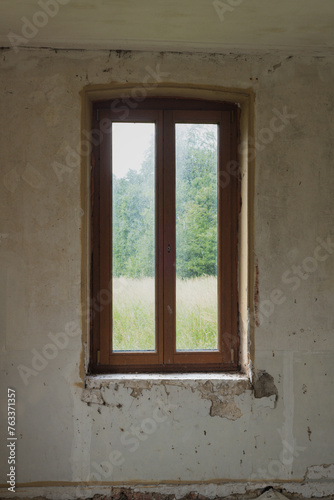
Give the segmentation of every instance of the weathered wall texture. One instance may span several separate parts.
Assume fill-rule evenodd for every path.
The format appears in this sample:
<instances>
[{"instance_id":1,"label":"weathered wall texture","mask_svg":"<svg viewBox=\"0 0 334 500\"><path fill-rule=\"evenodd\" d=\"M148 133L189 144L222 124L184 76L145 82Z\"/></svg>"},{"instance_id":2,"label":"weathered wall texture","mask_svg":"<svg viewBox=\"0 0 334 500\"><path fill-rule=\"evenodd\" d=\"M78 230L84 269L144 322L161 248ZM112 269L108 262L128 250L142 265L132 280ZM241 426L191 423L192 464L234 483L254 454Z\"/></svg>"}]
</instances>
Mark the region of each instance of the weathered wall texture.
<instances>
[{"instance_id":1,"label":"weathered wall texture","mask_svg":"<svg viewBox=\"0 0 334 500\"><path fill-rule=\"evenodd\" d=\"M17 483L49 486L72 485L72 495L85 495L79 483L171 483L163 491L185 493L173 483L208 483L197 488L208 496L241 493L260 485L280 483L287 491L319 496L333 493L334 438L333 425L334 278L334 146L334 58L254 56L57 51L19 49L1 52L1 101L0 254L1 292L0 307L1 329L1 421L5 423L7 386L17 389ZM111 382L102 378L83 387L80 303L81 267L80 142L80 92L86 84L151 81L152 86L160 81L254 89L255 95L256 168L255 179L254 255L258 271L257 314L255 329L255 393L246 380L172 379L133 382L130 377ZM2 440L1 453L1 483L5 482L8 452ZM25 496L38 491L24 488Z\"/></svg>"}]
</instances>

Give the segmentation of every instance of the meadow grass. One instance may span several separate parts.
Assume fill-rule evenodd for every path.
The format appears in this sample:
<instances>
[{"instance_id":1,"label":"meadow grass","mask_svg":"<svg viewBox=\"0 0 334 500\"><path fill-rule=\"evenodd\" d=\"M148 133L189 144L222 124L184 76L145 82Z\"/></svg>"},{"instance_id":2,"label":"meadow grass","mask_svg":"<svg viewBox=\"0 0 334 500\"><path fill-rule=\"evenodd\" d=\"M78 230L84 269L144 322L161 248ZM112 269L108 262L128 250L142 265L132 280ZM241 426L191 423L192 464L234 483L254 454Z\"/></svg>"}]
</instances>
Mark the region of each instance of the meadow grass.
<instances>
[{"instance_id":1,"label":"meadow grass","mask_svg":"<svg viewBox=\"0 0 334 500\"><path fill-rule=\"evenodd\" d=\"M177 350L210 349L217 349L217 281L215 277L201 277L184 280L177 279L176 284L176 344Z\"/></svg>"},{"instance_id":2,"label":"meadow grass","mask_svg":"<svg viewBox=\"0 0 334 500\"><path fill-rule=\"evenodd\" d=\"M133 279L120 277L114 279L113 292L113 334L115 350L155 350L155 294L153 278ZM202 277L185 280L177 279L176 288L176 312L177 350L217 349L217 280L213 277Z\"/></svg>"}]
</instances>

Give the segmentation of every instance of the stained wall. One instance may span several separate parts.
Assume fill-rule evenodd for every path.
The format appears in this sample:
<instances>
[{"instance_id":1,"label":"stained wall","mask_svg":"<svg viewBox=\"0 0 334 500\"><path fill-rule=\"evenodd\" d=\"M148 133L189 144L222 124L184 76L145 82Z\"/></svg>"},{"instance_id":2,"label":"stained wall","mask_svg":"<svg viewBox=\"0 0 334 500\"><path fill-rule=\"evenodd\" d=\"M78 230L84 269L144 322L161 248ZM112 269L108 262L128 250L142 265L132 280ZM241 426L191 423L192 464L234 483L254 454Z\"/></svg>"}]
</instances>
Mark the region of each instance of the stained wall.
<instances>
[{"instance_id":1,"label":"stained wall","mask_svg":"<svg viewBox=\"0 0 334 500\"><path fill-rule=\"evenodd\" d=\"M89 491L98 491L99 485L109 483L130 485L147 482L157 489L159 484L181 494L186 482L209 496L231 492L244 493L258 485L283 484L287 491L319 496L333 493L334 436L333 429L334 338L333 334L334 262L333 194L334 190L333 149L334 66L332 58L265 54L226 55L135 52L20 50L2 50L0 80L1 84L0 269L2 287L0 292L2 419L5 423L7 386L17 390L17 480L26 496L46 492L66 484L65 495L85 495L84 484L98 483ZM271 388L267 393L259 383L257 394L247 378L223 379L208 375L189 379L177 377L135 379L128 376L117 380L86 378L87 342L82 322L82 295L85 217L82 207L80 148L81 108L80 93L86 85L118 83L155 86L163 82L254 90L255 98L255 143L249 149L255 160L252 235L254 247L250 249L250 266L254 266L255 286L249 293L255 297L256 314L250 317L252 366L256 380L264 375ZM1 470L7 472L8 449L1 447Z\"/></svg>"}]
</instances>

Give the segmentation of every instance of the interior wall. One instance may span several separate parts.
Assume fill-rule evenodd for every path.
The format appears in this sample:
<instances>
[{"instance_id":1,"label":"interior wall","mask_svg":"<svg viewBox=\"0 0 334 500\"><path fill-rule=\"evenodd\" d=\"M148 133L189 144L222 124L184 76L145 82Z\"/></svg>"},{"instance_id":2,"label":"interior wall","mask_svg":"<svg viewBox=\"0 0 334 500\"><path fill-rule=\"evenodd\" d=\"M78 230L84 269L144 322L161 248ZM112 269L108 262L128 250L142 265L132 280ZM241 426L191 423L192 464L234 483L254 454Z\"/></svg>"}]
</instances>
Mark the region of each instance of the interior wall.
<instances>
[{"instance_id":1,"label":"interior wall","mask_svg":"<svg viewBox=\"0 0 334 500\"><path fill-rule=\"evenodd\" d=\"M334 436L332 432L334 363L333 277L334 259L333 197L334 187L333 153L334 58L308 56L111 52L31 50L21 48L16 52L4 49L1 54L1 181L0 244L1 282L1 374L2 422L6 419L7 386L17 390L17 482L26 496L36 491L26 486L38 486L47 491L52 485L109 484L168 484L169 491L181 491L181 484L203 484L196 487L209 497L228 492L245 492L259 485L280 484L288 491L317 496L333 493ZM85 380L83 361L87 346L82 330L81 289L81 232L84 219L80 194L80 134L81 112L80 92L87 84L108 84L114 82L142 82L133 94L130 106L145 96L145 88L163 82L251 89L255 92L255 141L249 153L255 159L254 210L254 255L257 277L254 291L257 314L249 316L249 327L254 329L254 354L255 391L247 380L223 380L209 377L154 379ZM8 448L1 447L1 471L7 471ZM7 495L5 473L2 480Z\"/></svg>"}]
</instances>

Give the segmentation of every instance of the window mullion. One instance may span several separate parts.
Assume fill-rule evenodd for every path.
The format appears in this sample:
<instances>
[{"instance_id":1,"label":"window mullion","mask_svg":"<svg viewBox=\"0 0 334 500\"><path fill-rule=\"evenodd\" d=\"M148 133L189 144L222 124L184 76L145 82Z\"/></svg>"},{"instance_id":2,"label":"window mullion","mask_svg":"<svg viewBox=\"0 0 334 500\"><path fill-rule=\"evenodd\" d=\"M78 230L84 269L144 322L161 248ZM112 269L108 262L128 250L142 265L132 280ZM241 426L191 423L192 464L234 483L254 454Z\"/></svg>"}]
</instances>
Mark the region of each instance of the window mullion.
<instances>
[{"instance_id":1,"label":"window mullion","mask_svg":"<svg viewBox=\"0 0 334 500\"><path fill-rule=\"evenodd\" d=\"M164 277L163 273L164 265L164 255L163 251L164 245L164 213L163 209L164 193L164 179L163 175L164 167L163 145L164 145L163 133L164 129L163 124L163 112L161 109L158 113L156 125L156 180L155 184L156 188L155 196L156 216L155 220L156 228L156 286L156 349L158 354L159 364L163 365L164 343L164 336L163 338L164 328L163 320L164 314Z\"/></svg>"},{"instance_id":2,"label":"window mullion","mask_svg":"<svg viewBox=\"0 0 334 500\"><path fill-rule=\"evenodd\" d=\"M175 282L176 278L175 265L176 259L175 236L175 126L173 122L173 112L169 110L164 110L164 153L163 151L164 164L163 174L164 178L164 235L163 244L164 266L164 364L171 364L174 362L176 321L175 314L176 307L175 300Z\"/></svg>"}]
</instances>

